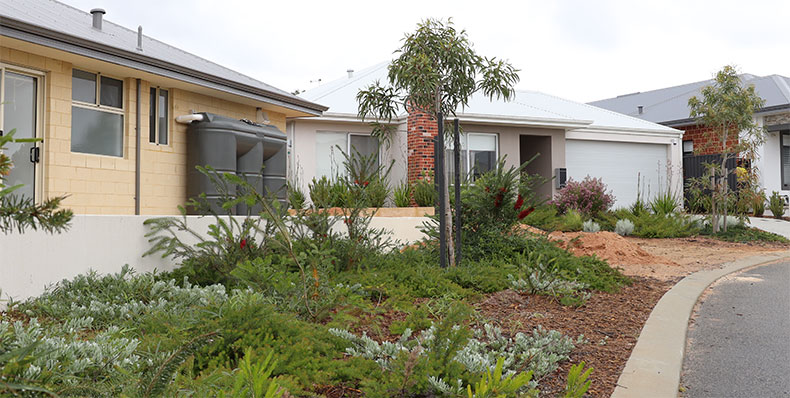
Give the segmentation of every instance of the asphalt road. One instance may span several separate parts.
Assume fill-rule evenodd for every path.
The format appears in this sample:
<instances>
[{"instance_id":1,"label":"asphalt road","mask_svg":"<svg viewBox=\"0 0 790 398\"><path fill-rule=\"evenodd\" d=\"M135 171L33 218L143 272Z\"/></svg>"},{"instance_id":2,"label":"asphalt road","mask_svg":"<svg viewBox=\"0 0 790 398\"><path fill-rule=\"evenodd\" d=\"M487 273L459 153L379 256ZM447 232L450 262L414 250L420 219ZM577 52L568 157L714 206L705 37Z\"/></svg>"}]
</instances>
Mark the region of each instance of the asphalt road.
<instances>
[{"instance_id":1,"label":"asphalt road","mask_svg":"<svg viewBox=\"0 0 790 398\"><path fill-rule=\"evenodd\" d=\"M689 326L688 338L681 382L681 396L688 398L790 398L790 263L779 263L757 267L727 276L712 286Z\"/></svg>"}]
</instances>

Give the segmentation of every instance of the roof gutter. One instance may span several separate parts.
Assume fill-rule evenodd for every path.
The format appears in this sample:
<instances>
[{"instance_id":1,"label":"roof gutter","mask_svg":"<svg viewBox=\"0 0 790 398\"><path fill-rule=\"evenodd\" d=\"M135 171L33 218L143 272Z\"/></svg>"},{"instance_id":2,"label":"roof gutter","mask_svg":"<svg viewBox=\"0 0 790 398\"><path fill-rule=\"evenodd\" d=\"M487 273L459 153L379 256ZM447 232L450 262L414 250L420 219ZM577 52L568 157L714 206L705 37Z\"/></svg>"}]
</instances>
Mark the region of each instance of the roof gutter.
<instances>
[{"instance_id":1,"label":"roof gutter","mask_svg":"<svg viewBox=\"0 0 790 398\"><path fill-rule=\"evenodd\" d=\"M3 16L0 20L0 25L3 29L2 35L21 40L116 64L175 79L215 89L237 95L315 115L319 115L329 108L297 97L258 88L157 59L138 53L128 51L48 29Z\"/></svg>"},{"instance_id":2,"label":"roof gutter","mask_svg":"<svg viewBox=\"0 0 790 398\"><path fill-rule=\"evenodd\" d=\"M583 128L590 125L594 122L590 120L559 119L543 118L532 118L513 116L500 116L477 114L466 114L460 113L455 116L463 123L480 123L496 125L508 125L572 129ZM319 120L323 122L340 122L367 123L376 121L372 119L363 121L357 114L337 113L326 112L320 118L308 117L290 118L287 120ZM397 116L384 124L396 124L406 122L409 116L404 114Z\"/></svg>"},{"instance_id":3,"label":"roof gutter","mask_svg":"<svg viewBox=\"0 0 790 398\"><path fill-rule=\"evenodd\" d=\"M755 115L765 116L779 113L783 113L785 111L790 110L790 104L782 104L769 107L762 108L755 112ZM691 118L686 118L684 119L680 119L668 121L657 123L669 127L676 127L685 126L689 125L696 124L697 119Z\"/></svg>"}]
</instances>

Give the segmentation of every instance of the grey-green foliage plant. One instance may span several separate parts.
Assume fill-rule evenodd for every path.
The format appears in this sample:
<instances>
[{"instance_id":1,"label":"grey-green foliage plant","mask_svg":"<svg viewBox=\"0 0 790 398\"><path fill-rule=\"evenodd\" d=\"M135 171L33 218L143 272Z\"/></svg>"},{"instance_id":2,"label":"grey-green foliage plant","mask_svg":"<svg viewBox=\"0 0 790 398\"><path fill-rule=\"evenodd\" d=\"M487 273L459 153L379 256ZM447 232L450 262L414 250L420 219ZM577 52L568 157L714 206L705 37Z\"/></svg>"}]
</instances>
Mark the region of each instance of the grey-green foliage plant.
<instances>
[{"instance_id":1,"label":"grey-green foliage plant","mask_svg":"<svg viewBox=\"0 0 790 398\"><path fill-rule=\"evenodd\" d=\"M783 197L777 191L773 191L769 199L769 209L773 215L774 218L781 219L785 212L785 202Z\"/></svg>"},{"instance_id":2,"label":"grey-green foliage plant","mask_svg":"<svg viewBox=\"0 0 790 398\"><path fill-rule=\"evenodd\" d=\"M373 120L373 133L387 142L391 129L391 121L401 110L423 112L429 115L455 115L458 110L466 106L473 95L480 92L486 97L509 100L514 96L514 85L519 81L518 70L504 60L477 55L464 30L458 31L451 20L428 19L418 24L416 31L405 35L400 48L395 52L399 55L389 65L386 86L377 81L357 94L359 116L364 120ZM449 265L455 265L452 235L452 218L447 194L445 203L447 210L445 214L447 242ZM448 184L440 188L448 192Z\"/></svg>"},{"instance_id":3,"label":"grey-green foliage plant","mask_svg":"<svg viewBox=\"0 0 790 398\"><path fill-rule=\"evenodd\" d=\"M625 236L631 235L634 231L635 227L634 222L629 219L621 219L616 222L615 231L618 235Z\"/></svg>"},{"instance_id":4,"label":"grey-green foliage plant","mask_svg":"<svg viewBox=\"0 0 790 398\"><path fill-rule=\"evenodd\" d=\"M720 229L727 230L726 217L728 213L728 203L732 194L729 189L728 178L731 171L727 169L727 162L735 156L750 160L756 160L758 148L765 142L766 136L765 129L757 124L753 116L766 102L756 93L754 86L744 87L736 69L732 66L727 65L717 72L711 85L702 88L700 99L696 96L689 99L690 117L707 127L704 134L709 141L720 143L719 164L708 164L705 178L711 182L709 186L711 201L712 233L718 233ZM743 177L752 180L758 179L758 171L754 168L746 171L748 175ZM719 225L719 215L724 215L724 225Z\"/></svg>"},{"instance_id":5,"label":"grey-green foliage plant","mask_svg":"<svg viewBox=\"0 0 790 398\"><path fill-rule=\"evenodd\" d=\"M583 223L582 231L585 232L589 232L593 233L598 232L602 229L601 228L599 224L592 220L588 220Z\"/></svg>"},{"instance_id":6,"label":"grey-green foliage plant","mask_svg":"<svg viewBox=\"0 0 790 398\"><path fill-rule=\"evenodd\" d=\"M73 214L71 210L59 208L65 196L47 198L40 203L36 203L32 198L14 195L14 191L24 186L20 184L12 186L6 186L5 181L13 166L11 159L3 151L7 149L7 145L14 143L28 143L42 141L37 138L25 138L15 139L16 128L0 136L0 233L8 234L13 231L20 233L29 228L35 230L40 229L49 233L59 233L68 230Z\"/></svg>"},{"instance_id":7,"label":"grey-green foliage plant","mask_svg":"<svg viewBox=\"0 0 790 398\"><path fill-rule=\"evenodd\" d=\"M413 189L412 185L405 181L394 188L393 192L393 199L395 207L410 207L411 203Z\"/></svg>"},{"instance_id":8,"label":"grey-green foliage plant","mask_svg":"<svg viewBox=\"0 0 790 398\"><path fill-rule=\"evenodd\" d=\"M513 289L519 292L534 294L546 294L556 297L570 299L577 298L580 305L592 297L587 284L567 279L560 271L556 258L544 258L542 254L531 252L516 265L520 275L507 275Z\"/></svg>"}]
</instances>

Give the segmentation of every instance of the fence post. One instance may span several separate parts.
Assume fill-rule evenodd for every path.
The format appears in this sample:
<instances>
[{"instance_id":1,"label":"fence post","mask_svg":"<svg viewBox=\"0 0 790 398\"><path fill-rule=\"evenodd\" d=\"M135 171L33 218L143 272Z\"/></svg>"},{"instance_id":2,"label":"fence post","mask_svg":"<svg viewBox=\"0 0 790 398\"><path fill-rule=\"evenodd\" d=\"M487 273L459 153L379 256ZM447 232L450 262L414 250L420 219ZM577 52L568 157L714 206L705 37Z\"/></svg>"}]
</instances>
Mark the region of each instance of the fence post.
<instances>
[{"instance_id":1,"label":"fence post","mask_svg":"<svg viewBox=\"0 0 790 398\"><path fill-rule=\"evenodd\" d=\"M436 165L434 175L437 183L439 203L439 215L440 265L444 269L447 265L446 221L445 217L446 209L445 187L444 158L444 137L443 114L439 111L437 114L438 132L436 138L434 150L435 150L435 159Z\"/></svg>"},{"instance_id":2,"label":"fence post","mask_svg":"<svg viewBox=\"0 0 790 398\"><path fill-rule=\"evenodd\" d=\"M453 125L454 145L454 168L455 190L455 247L456 255L455 257L456 265L460 265L462 249L461 237L462 233L462 214L461 191L460 166L460 134L459 119L455 117Z\"/></svg>"}]
</instances>

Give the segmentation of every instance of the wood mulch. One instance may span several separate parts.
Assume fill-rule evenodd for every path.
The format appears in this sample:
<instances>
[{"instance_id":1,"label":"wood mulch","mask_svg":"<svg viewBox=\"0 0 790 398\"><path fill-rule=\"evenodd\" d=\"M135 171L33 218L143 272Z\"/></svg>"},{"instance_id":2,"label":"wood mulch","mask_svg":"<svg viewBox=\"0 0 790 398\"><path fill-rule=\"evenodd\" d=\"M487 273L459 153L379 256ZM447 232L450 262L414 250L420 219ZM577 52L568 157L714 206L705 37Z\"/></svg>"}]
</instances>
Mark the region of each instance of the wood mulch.
<instances>
[{"instance_id":1,"label":"wood mulch","mask_svg":"<svg viewBox=\"0 0 790 398\"><path fill-rule=\"evenodd\" d=\"M613 391L644 324L653 308L662 295L672 287L672 282L642 277L634 277L632 286L626 286L617 293L597 293L583 306L578 308L563 306L550 296L522 295L510 290L493 294L475 306L484 317L499 323L503 330L513 334L520 332L529 333L539 325L546 329L554 329L572 337L583 335L589 342L577 347L570 355L570 361L563 362L557 371L545 377L539 384L542 398L561 395L564 390L566 376L571 365L584 361L586 365L594 368L591 378L592 382L587 397L609 397Z\"/></svg>"}]
</instances>

